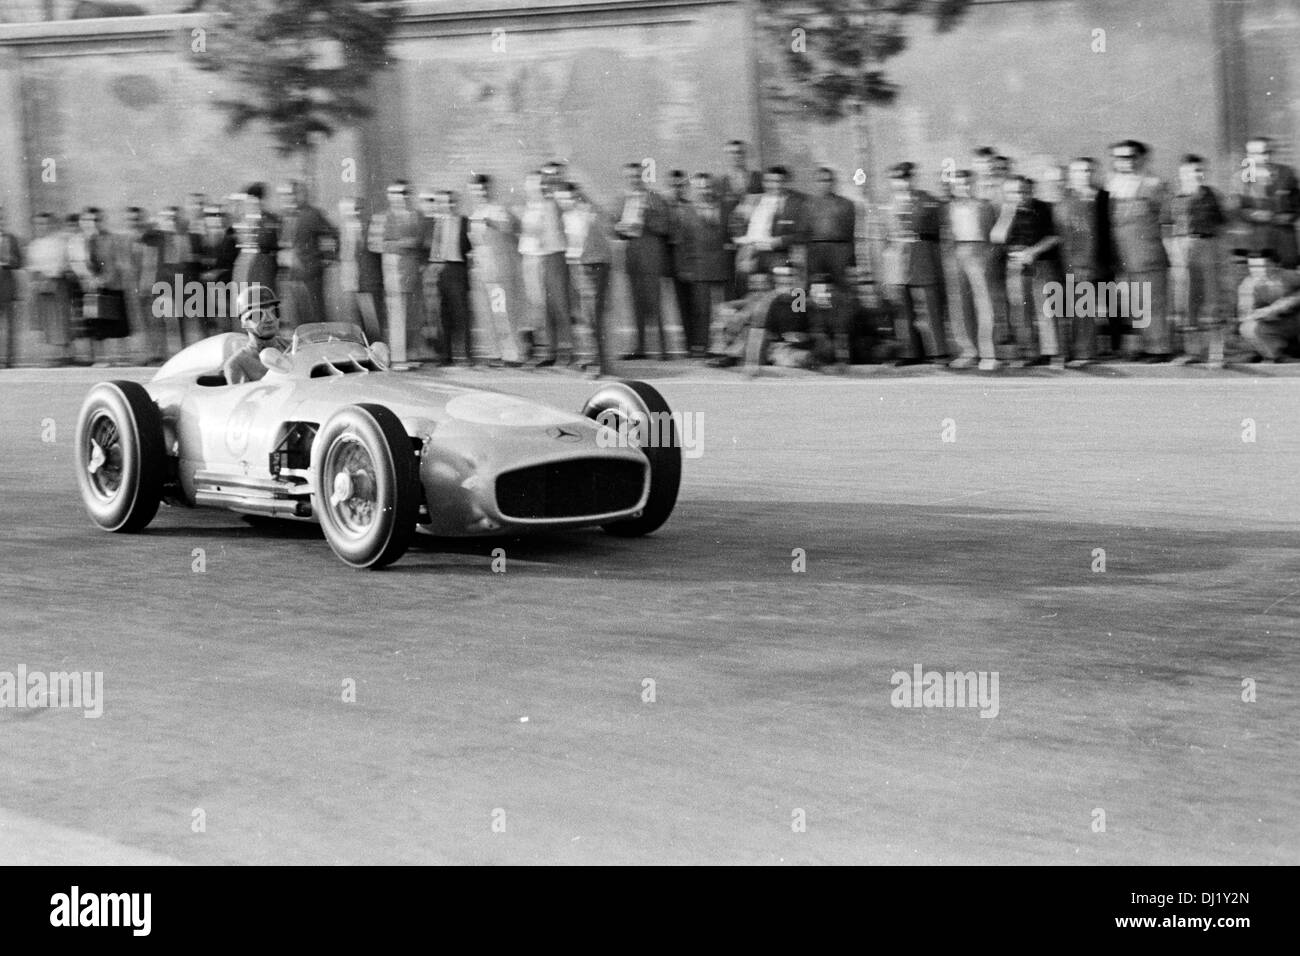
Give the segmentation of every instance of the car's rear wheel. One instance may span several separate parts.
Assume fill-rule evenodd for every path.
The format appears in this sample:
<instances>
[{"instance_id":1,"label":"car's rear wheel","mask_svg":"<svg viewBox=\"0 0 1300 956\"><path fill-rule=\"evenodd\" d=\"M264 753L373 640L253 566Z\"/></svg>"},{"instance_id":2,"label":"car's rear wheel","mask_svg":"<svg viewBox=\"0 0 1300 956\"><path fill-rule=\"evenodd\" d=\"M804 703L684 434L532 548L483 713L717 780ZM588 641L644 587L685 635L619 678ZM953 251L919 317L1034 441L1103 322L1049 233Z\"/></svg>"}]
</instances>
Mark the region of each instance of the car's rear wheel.
<instances>
[{"instance_id":1,"label":"car's rear wheel","mask_svg":"<svg viewBox=\"0 0 1300 956\"><path fill-rule=\"evenodd\" d=\"M420 494L417 465L409 437L396 415L385 406L365 404L343 407L324 423L315 439L312 450L313 508L330 546L341 560L354 567L376 569L396 561L407 549L416 526Z\"/></svg>"},{"instance_id":2,"label":"car's rear wheel","mask_svg":"<svg viewBox=\"0 0 1300 956\"><path fill-rule=\"evenodd\" d=\"M92 521L102 529L113 532L134 533L144 529L156 515L162 496L167 464L161 413L145 388L136 382L114 381L96 385L87 396L78 418L75 441L77 477L84 505Z\"/></svg>"},{"instance_id":3,"label":"car's rear wheel","mask_svg":"<svg viewBox=\"0 0 1300 956\"><path fill-rule=\"evenodd\" d=\"M582 410L584 416L616 428L638 428L642 438L641 447L650 464L650 489L646 504L639 516L608 523L602 526L608 534L625 537L642 536L655 531L667 521L675 507L681 479L682 459L681 443L667 403L656 389L643 382L628 381L607 383L589 398ZM653 441L646 441L646 435L653 436Z\"/></svg>"}]
</instances>

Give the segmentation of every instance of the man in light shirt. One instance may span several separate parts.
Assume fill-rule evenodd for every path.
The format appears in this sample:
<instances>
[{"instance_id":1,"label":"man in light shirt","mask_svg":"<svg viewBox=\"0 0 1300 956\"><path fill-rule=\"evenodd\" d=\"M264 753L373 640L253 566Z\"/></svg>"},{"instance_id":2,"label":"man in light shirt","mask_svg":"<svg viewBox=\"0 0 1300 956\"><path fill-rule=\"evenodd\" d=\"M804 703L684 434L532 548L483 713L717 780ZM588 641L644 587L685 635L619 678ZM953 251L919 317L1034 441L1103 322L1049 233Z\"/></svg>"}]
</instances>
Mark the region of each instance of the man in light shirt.
<instances>
[{"instance_id":1,"label":"man in light shirt","mask_svg":"<svg viewBox=\"0 0 1300 956\"><path fill-rule=\"evenodd\" d=\"M995 315L992 291L992 245L989 240L990 231L997 217L997 208L992 204L974 195L975 178L970 170L956 170L952 181L953 197L946 205L945 214L948 237L952 242L951 279L948 289L951 332L960 353L950 365L957 368L970 368L978 362L981 370L990 371L998 368L995 345ZM974 341L971 334L972 325L976 333Z\"/></svg>"},{"instance_id":2,"label":"man in light shirt","mask_svg":"<svg viewBox=\"0 0 1300 956\"><path fill-rule=\"evenodd\" d=\"M546 330L546 342L537 343L537 353L526 362L530 367L548 367L559 361L566 364L573 359L568 298L568 280L565 256L567 246L559 205L545 193L543 172L535 170L525 178L526 205L523 210L518 250L522 259L524 287L530 314L530 324L534 330Z\"/></svg>"},{"instance_id":3,"label":"man in light shirt","mask_svg":"<svg viewBox=\"0 0 1300 956\"><path fill-rule=\"evenodd\" d=\"M71 364L69 331L70 303L66 275L69 269L66 238L56 227L52 216L42 211L33 218L34 237L27 250L27 267L32 283L37 319L47 344L60 351L56 364Z\"/></svg>"},{"instance_id":4,"label":"man in light shirt","mask_svg":"<svg viewBox=\"0 0 1300 956\"><path fill-rule=\"evenodd\" d=\"M611 248L607 225L596 207L574 183L566 183L557 188L556 197L562 210L567 245L566 256L572 284L578 295L576 314L580 320L574 331L578 340L575 361L582 370L603 374L608 370L605 343L604 321L610 273Z\"/></svg>"},{"instance_id":5,"label":"man in light shirt","mask_svg":"<svg viewBox=\"0 0 1300 956\"><path fill-rule=\"evenodd\" d=\"M474 205L469 219L473 273L482 290L495 343L491 362L499 361L508 367L517 367L528 355L528 346L523 340L524 318L524 297L521 291L518 218L511 211L494 199L492 179L486 174L476 174L470 178L469 191Z\"/></svg>"}]
</instances>

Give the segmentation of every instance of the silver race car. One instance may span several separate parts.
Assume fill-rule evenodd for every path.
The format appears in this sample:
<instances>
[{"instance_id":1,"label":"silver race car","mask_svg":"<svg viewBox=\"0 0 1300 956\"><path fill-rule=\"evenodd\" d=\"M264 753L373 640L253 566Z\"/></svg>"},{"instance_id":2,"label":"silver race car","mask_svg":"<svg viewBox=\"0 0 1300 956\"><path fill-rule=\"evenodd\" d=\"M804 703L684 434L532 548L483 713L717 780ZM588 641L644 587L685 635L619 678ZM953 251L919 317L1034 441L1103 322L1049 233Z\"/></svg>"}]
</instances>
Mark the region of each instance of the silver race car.
<instances>
[{"instance_id":1,"label":"silver race car","mask_svg":"<svg viewBox=\"0 0 1300 956\"><path fill-rule=\"evenodd\" d=\"M249 342L246 334L224 333L193 344L168 361L147 385L120 380L95 385L82 405L76 433L76 469L83 501L94 524L108 531L138 532L151 523L161 502L224 508L244 514L317 521L338 558L357 568L379 568L400 558L417 530L440 536L492 535L599 525L612 535L637 536L653 532L668 519L676 503L681 473L681 445L676 424L661 394L643 382L602 383L577 414L498 392L453 385L436 378L390 370L384 344L369 345L360 329L344 322L300 325L287 352L267 349L260 357L268 372L260 381L229 385L222 371L227 358Z\"/></svg>"}]
</instances>

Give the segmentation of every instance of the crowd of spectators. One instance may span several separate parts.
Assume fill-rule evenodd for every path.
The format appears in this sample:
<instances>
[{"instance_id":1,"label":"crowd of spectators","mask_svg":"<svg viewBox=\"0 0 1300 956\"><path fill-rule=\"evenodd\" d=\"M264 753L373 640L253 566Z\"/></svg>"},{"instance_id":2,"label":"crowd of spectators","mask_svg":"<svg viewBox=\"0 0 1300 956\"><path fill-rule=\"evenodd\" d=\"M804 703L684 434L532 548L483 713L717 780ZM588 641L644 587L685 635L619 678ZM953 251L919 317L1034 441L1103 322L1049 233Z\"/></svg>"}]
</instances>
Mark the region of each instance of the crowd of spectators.
<instances>
[{"instance_id":1,"label":"crowd of spectators","mask_svg":"<svg viewBox=\"0 0 1300 956\"><path fill-rule=\"evenodd\" d=\"M239 329L227 302L252 283L275 291L288 332L302 323L344 316L389 344L394 361L607 370L612 360L688 357L754 371L767 364L837 371L855 363L938 363L956 369L1036 365L1074 368L1100 359L1167 363L1300 360L1300 278L1296 271L1300 192L1293 169L1276 161L1268 138L1251 138L1227 196L1210 186L1206 160L1184 155L1175 185L1147 171L1148 147L1131 139L1110 146L1110 174L1089 156L1036 169L1032 180L990 146L974 150L966 169L946 161L931 192L921 187L922 171L906 161L890 167L888 197L876 205L846 197L834 169L817 168L811 193L798 190L786 167L751 168L745 143L732 140L722 173L672 171L658 184L652 163L627 163L621 196L603 207L554 160L525 175L519 204L510 204L489 175L470 176L465 199L450 189L418 190L400 179L387 186L383 208L370 211L363 197L343 198L333 219L311 203L303 183L284 183L273 203L259 182L215 204L198 192L153 214L128 206L115 233L98 207L65 216L37 213L26 243L7 230L0 210L0 361L13 366L23 314L61 363L93 362L106 356L102 342L134 336L152 365L202 336ZM610 303L615 269L622 269L634 344L619 356L611 354ZM679 316L685 349L672 349L667 317Z\"/></svg>"}]
</instances>

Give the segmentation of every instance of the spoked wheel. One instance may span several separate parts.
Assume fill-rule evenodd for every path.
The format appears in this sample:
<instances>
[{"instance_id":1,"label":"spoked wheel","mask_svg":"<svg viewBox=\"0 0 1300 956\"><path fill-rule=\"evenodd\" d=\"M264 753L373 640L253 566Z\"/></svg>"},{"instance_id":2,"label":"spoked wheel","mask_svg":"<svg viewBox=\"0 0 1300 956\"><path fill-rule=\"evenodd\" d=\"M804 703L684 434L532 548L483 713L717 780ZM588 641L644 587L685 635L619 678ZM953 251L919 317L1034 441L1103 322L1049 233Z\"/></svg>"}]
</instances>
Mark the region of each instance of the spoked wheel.
<instances>
[{"instance_id":1,"label":"spoked wheel","mask_svg":"<svg viewBox=\"0 0 1300 956\"><path fill-rule=\"evenodd\" d=\"M682 462L681 442L667 403L656 389L642 381L610 382L602 387L588 399L582 410L584 416L600 422L630 429L638 425L643 438L648 433L658 437L651 445L643 442L641 450L650 462L650 490L645 507L639 516L602 525L607 534L630 537L646 535L656 530L666 522L674 509L680 485ZM651 421L656 421L656 427L650 428Z\"/></svg>"},{"instance_id":2,"label":"spoked wheel","mask_svg":"<svg viewBox=\"0 0 1300 956\"><path fill-rule=\"evenodd\" d=\"M416 526L420 492L417 466L409 438L399 419L387 407L369 404L343 407L323 425L313 444L313 510L333 551L346 563L354 567L376 569L396 561L408 547Z\"/></svg>"},{"instance_id":3,"label":"spoked wheel","mask_svg":"<svg viewBox=\"0 0 1300 956\"><path fill-rule=\"evenodd\" d=\"M116 381L96 385L87 396L78 419L75 441L75 454L78 482L84 505L92 521L104 530L127 533L139 532L152 521L161 502L167 462L161 414L146 389L136 382Z\"/></svg>"}]
</instances>

